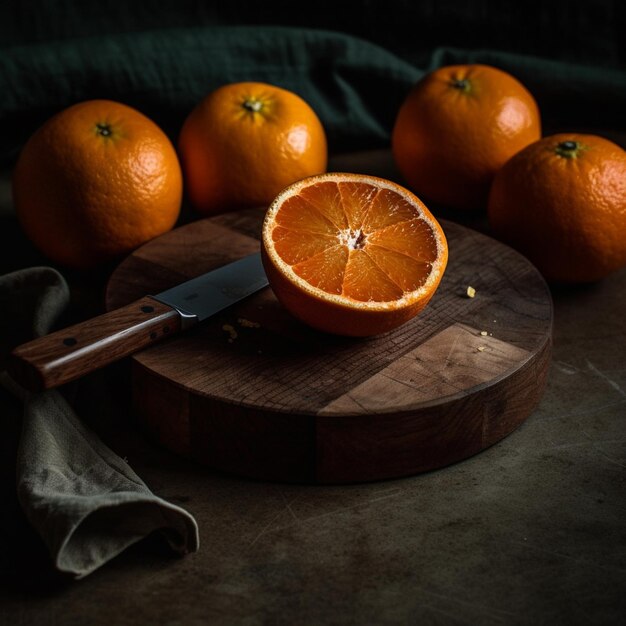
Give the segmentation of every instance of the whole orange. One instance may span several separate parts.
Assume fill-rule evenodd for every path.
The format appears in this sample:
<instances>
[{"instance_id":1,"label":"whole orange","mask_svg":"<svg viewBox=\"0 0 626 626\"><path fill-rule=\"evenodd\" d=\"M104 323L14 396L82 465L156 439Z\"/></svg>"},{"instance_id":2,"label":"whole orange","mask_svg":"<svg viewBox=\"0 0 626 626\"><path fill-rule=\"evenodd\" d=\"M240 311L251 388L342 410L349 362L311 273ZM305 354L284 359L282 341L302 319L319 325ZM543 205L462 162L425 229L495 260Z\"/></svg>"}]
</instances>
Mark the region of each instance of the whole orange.
<instances>
[{"instance_id":1,"label":"whole orange","mask_svg":"<svg viewBox=\"0 0 626 626\"><path fill-rule=\"evenodd\" d=\"M599 136L580 134L556 134L531 144L507 162L494 179L488 203L488 219L494 234L525 254L550 281L577 283L595 281L626 265L626 151L612 142Z\"/></svg>"},{"instance_id":2,"label":"whole orange","mask_svg":"<svg viewBox=\"0 0 626 626\"><path fill-rule=\"evenodd\" d=\"M320 120L309 104L293 92L268 84L252 82L239 82L220 87L204 98L187 117L181 130L178 145L185 178L186 192L191 203L199 213L212 214L243 206L268 205L284 187L304 177L325 172L327 165L327 144L325 132Z\"/></svg>"},{"instance_id":3,"label":"whole orange","mask_svg":"<svg viewBox=\"0 0 626 626\"><path fill-rule=\"evenodd\" d=\"M392 151L397 166L407 183L419 196L438 204L461 210L484 209L491 181L498 170L511 156L541 136L540 116L537 104L530 92L513 76L494 67L483 65L456 65L442 67L428 74L414 86L398 110L392 135Z\"/></svg>"},{"instance_id":4,"label":"whole orange","mask_svg":"<svg viewBox=\"0 0 626 626\"><path fill-rule=\"evenodd\" d=\"M122 256L146 241L171 229L179 217L182 195L182 174L174 147L161 129L139 111L120 103L106 100L92 100L76 104L56 114L34 133L22 149L13 173L12 186L14 203L21 226L34 245L52 260L64 266L77 269L88 269Z\"/></svg>"}]
</instances>

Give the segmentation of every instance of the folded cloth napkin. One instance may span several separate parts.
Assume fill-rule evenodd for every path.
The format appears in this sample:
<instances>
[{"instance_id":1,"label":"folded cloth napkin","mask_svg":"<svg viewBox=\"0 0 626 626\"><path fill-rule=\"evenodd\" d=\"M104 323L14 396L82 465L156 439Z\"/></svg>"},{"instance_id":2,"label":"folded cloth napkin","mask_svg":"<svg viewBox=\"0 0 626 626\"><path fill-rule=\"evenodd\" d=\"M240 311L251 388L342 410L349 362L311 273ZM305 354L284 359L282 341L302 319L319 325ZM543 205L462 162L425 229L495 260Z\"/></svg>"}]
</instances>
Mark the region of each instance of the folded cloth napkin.
<instances>
[{"instance_id":1,"label":"folded cloth napkin","mask_svg":"<svg viewBox=\"0 0 626 626\"><path fill-rule=\"evenodd\" d=\"M197 523L189 513L155 495L127 464L82 423L60 392L54 390L34 394L26 392L3 371L0 380L4 387L23 400L24 407L22 431L17 456L16 474L18 498L27 518L43 539L58 570L80 578L92 572L131 545L155 531L160 531L172 550L181 555L198 550L199 543ZM48 333L69 301L69 290L64 278L53 268L39 267L19 271L0 277L0 313L3 329L19 329L13 337L19 337L29 323L34 336ZM3 353L10 347L10 340L3 336Z\"/></svg>"}]
</instances>

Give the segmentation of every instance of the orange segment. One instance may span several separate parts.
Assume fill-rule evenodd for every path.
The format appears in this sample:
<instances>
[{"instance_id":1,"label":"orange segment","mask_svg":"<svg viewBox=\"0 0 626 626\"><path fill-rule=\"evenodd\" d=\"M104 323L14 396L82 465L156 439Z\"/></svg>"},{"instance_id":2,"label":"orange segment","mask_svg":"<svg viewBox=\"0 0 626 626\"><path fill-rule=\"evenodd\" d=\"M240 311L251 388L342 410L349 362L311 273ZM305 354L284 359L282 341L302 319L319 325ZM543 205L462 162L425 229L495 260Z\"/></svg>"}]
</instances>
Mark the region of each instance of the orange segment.
<instances>
[{"instance_id":1,"label":"orange segment","mask_svg":"<svg viewBox=\"0 0 626 626\"><path fill-rule=\"evenodd\" d=\"M337 185L341 198L343 209L347 219L349 227L354 230L361 228L363 223L363 219L370 207L378 191L375 186L361 182L339 182Z\"/></svg>"},{"instance_id":2,"label":"orange segment","mask_svg":"<svg viewBox=\"0 0 626 626\"><path fill-rule=\"evenodd\" d=\"M365 175L333 173L306 178L283 190L268 209L263 226L262 251L264 266L271 286L280 302L295 316L312 327L331 333L361 336L378 334L395 328L411 319L425 307L437 288L445 270L448 252L446 239L440 225L420 200L405 188L385 179Z\"/></svg>"},{"instance_id":3,"label":"orange segment","mask_svg":"<svg viewBox=\"0 0 626 626\"><path fill-rule=\"evenodd\" d=\"M402 297L404 293L403 289L392 281L389 276L379 268L365 251L356 249L350 252L343 283L343 295L364 302L370 301L381 302L396 300Z\"/></svg>"},{"instance_id":4,"label":"orange segment","mask_svg":"<svg viewBox=\"0 0 626 626\"><path fill-rule=\"evenodd\" d=\"M414 259L410 256L392 251L372 244L367 246L367 253L373 262L396 284L405 292L413 291L420 288L426 281L432 270L432 263Z\"/></svg>"},{"instance_id":5,"label":"orange segment","mask_svg":"<svg viewBox=\"0 0 626 626\"><path fill-rule=\"evenodd\" d=\"M304 198L298 196L287 199L280 213L277 217L277 224L282 225L293 230L302 230L334 236L337 230L337 226L319 211L314 209Z\"/></svg>"},{"instance_id":6,"label":"orange segment","mask_svg":"<svg viewBox=\"0 0 626 626\"><path fill-rule=\"evenodd\" d=\"M376 195L367 213L364 217L362 227L365 232L370 233L381 229L393 224L410 220L416 217L416 212L414 206L405 199L388 189L381 189Z\"/></svg>"},{"instance_id":7,"label":"orange segment","mask_svg":"<svg viewBox=\"0 0 626 626\"><path fill-rule=\"evenodd\" d=\"M304 237L300 231L293 230L281 226L277 226L272 233L275 249L286 262L293 265L314 256L327 249L337 245L337 241L335 236L311 232Z\"/></svg>"},{"instance_id":8,"label":"orange segment","mask_svg":"<svg viewBox=\"0 0 626 626\"><path fill-rule=\"evenodd\" d=\"M304 188L298 197L306 201L337 228L347 228L348 224L342 201L337 184L330 182L323 182L312 185L310 188Z\"/></svg>"},{"instance_id":9,"label":"orange segment","mask_svg":"<svg viewBox=\"0 0 626 626\"><path fill-rule=\"evenodd\" d=\"M368 242L405 255L417 260L431 262L437 258L437 241L433 234L431 226L421 218L417 218L408 221L400 222L374 232L368 236Z\"/></svg>"},{"instance_id":10,"label":"orange segment","mask_svg":"<svg viewBox=\"0 0 626 626\"><path fill-rule=\"evenodd\" d=\"M337 294L341 294L344 282L344 275L349 254L347 246L337 245L333 248L330 248L315 256L293 266L293 270L299 277L303 279L309 284L328 293Z\"/></svg>"}]
</instances>

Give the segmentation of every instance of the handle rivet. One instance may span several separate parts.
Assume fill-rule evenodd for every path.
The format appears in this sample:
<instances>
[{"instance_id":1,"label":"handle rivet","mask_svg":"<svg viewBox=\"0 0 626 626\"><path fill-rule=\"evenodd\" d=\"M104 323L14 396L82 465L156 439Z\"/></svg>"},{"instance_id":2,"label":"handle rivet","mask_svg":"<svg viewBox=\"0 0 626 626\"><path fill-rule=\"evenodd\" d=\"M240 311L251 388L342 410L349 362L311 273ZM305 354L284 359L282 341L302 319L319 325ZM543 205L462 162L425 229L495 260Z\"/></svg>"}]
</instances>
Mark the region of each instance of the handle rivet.
<instances>
[{"instance_id":1,"label":"handle rivet","mask_svg":"<svg viewBox=\"0 0 626 626\"><path fill-rule=\"evenodd\" d=\"M147 305L141 307L141 311L145 313L150 313L154 311L154 307Z\"/></svg>"},{"instance_id":2,"label":"handle rivet","mask_svg":"<svg viewBox=\"0 0 626 626\"><path fill-rule=\"evenodd\" d=\"M170 332L170 327L168 326L164 326L163 331L164 334L166 334Z\"/></svg>"},{"instance_id":3,"label":"handle rivet","mask_svg":"<svg viewBox=\"0 0 626 626\"><path fill-rule=\"evenodd\" d=\"M76 345L77 341L74 337L68 337L64 339L63 340L63 344L67 346L72 346Z\"/></svg>"}]
</instances>

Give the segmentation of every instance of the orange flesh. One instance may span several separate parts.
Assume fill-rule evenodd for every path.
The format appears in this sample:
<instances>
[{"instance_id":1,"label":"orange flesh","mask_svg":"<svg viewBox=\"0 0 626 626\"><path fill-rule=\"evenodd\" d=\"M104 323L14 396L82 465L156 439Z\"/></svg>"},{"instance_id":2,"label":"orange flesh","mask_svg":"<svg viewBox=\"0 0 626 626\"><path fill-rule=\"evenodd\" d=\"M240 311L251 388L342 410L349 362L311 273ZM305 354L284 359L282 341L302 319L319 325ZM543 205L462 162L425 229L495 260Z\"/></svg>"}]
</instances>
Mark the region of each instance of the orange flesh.
<instances>
[{"instance_id":1,"label":"orange flesh","mask_svg":"<svg viewBox=\"0 0 626 626\"><path fill-rule=\"evenodd\" d=\"M276 214L272 237L275 250L285 263L289 264L297 275L311 285L324 291L358 301L388 302L396 300L422 286L428 278L438 254L436 240L430 225L421 218L420 210L394 191L363 182L318 182L303 189L299 193L285 200Z\"/></svg>"}]
</instances>

